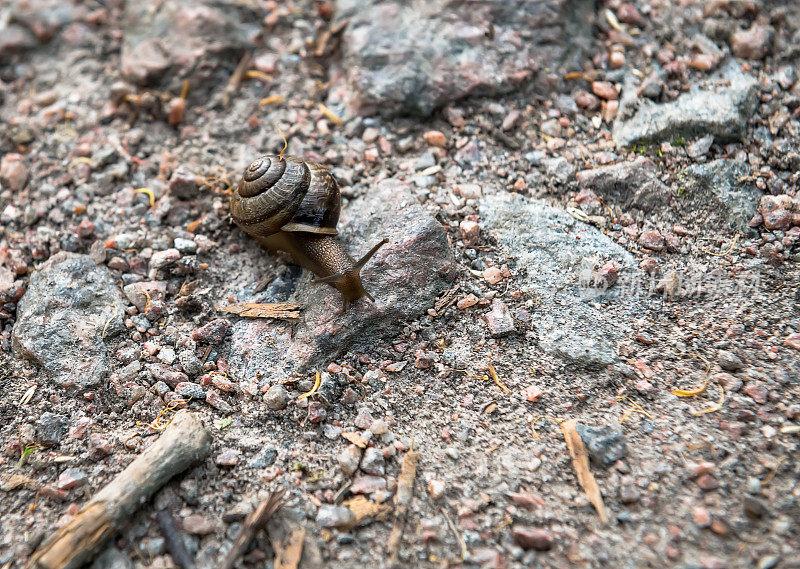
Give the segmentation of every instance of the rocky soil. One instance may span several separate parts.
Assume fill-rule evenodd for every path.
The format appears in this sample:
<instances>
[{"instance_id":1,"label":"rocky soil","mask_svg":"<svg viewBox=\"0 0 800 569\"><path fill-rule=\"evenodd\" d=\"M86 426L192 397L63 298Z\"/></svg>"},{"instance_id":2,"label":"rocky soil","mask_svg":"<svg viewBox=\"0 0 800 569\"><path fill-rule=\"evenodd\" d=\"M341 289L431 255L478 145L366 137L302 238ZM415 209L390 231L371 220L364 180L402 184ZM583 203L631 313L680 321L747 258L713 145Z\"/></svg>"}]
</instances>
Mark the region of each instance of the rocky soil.
<instances>
[{"instance_id":1,"label":"rocky soil","mask_svg":"<svg viewBox=\"0 0 800 569\"><path fill-rule=\"evenodd\" d=\"M493 1L284 0L162 0L157 2L12 0L0 9L0 569L21 568L47 535L73 518L92 495L149 445L175 411L186 406L200 417L213 436L212 458L163 487L95 561L94 568L176 567L155 518L158 510L170 510L199 569L219 566L245 518L269 489L287 489L286 505L237 566L270 568L289 528L306 528L301 567L386 566L392 518L354 522L351 497L392 505L402 461L412 446L421 459L399 553L401 567L800 568L800 173L800 4L775 0ZM264 251L231 223L227 210L228 191L253 157L282 150L284 134L290 152L328 165L342 184L341 241L355 257L388 238L363 275L376 303L360 301L343 315L340 296L282 257ZM558 422L575 418L610 517L604 525L579 485ZM216 309L233 302L303 303L301 322L239 318Z\"/></svg>"}]
</instances>

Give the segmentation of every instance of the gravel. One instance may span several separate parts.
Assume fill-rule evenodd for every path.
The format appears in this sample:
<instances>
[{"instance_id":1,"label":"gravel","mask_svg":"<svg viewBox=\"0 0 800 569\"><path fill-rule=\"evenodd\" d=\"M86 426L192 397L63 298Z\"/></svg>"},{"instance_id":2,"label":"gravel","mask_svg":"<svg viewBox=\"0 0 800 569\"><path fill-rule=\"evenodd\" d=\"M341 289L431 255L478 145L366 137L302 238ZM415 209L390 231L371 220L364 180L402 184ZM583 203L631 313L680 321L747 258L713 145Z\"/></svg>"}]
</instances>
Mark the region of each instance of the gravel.
<instances>
[{"instance_id":1,"label":"gravel","mask_svg":"<svg viewBox=\"0 0 800 569\"><path fill-rule=\"evenodd\" d=\"M411 448L420 456L397 563L403 569L461 557L467 567L582 566L797 566L794 448L799 417L800 322L797 317L800 167L797 57L800 5L790 2L448 2L339 1L82 3L51 0L12 0L0 10L0 476L0 566L27 563L36 548L155 439L156 428L186 407L213 433L213 458L176 477L133 514L97 567L171 567L153 512L171 510L198 569L217 567L250 512L274 489L286 490L282 511L239 563L244 567L265 565L294 530L304 529L303 567L382 566L393 519L355 518L395 502ZM229 189L253 157L283 150L330 166L341 185L342 211L337 238L355 258L386 236L391 241L363 268L364 282L377 303L362 299L342 314L341 296L283 255L264 250L229 222ZM591 449L591 466L613 524L603 529L575 476L557 420L576 418ZM237 302L295 302L302 305L300 322L243 318L216 309ZM253 56L239 83L233 74L246 52Z\"/></svg>"}]
</instances>

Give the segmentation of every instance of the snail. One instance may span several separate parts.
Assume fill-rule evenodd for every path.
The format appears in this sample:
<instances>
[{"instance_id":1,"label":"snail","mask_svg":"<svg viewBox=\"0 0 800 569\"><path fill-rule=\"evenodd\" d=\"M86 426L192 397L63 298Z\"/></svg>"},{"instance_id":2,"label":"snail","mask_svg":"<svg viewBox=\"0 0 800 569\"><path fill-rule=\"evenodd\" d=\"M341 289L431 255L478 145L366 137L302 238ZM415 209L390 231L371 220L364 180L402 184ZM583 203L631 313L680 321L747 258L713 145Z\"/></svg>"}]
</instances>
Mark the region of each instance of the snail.
<instances>
[{"instance_id":1,"label":"snail","mask_svg":"<svg viewBox=\"0 0 800 569\"><path fill-rule=\"evenodd\" d=\"M340 192L338 184L330 171L317 163L290 155L266 155L255 160L246 169L230 200L230 210L235 223L264 247L289 253L297 264L316 274L315 283L327 283L339 290L343 297L345 313L350 303L364 296L374 302L374 298L365 290L360 277L360 270L389 239L383 239L356 262L346 251L336 237L340 208Z\"/></svg>"}]
</instances>

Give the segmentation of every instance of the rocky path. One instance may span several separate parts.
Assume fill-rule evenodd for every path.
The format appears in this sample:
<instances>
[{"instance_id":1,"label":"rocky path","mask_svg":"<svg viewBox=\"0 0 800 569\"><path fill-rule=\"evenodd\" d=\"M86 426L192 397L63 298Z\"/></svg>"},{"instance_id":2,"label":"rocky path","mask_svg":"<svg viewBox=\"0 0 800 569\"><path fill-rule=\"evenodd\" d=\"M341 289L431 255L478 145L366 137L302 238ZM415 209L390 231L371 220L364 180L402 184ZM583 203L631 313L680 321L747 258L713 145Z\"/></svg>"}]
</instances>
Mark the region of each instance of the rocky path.
<instances>
[{"instance_id":1,"label":"rocky path","mask_svg":"<svg viewBox=\"0 0 800 569\"><path fill-rule=\"evenodd\" d=\"M181 407L198 415L212 435L212 457L163 487L95 561L95 568L177 567L155 515L167 509L198 568L218 567L249 514L270 489L286 489L286 505L238 562L238 567L269 567L303 529L301 567L386 566L402 463L419 451L419 465L398 551L401 567L799 567L800 297L799 6L766 0L460 2L163 0L159 2L12 0L0 9L0 568L23 567L35 550L144 449ZM363 274L376 303L361 302L342 315L340 295L278 255L267 253L232 224L226 208L230 189L253 157L282 150L286 136L289 152L330 166L343 189L340 237L354 257L389 238ZM609 518L605 525L580 485L559 423L576 418ZM236 302L302 303L301 322L239 318L216 309Z\"/></svg>"}]
</instances>

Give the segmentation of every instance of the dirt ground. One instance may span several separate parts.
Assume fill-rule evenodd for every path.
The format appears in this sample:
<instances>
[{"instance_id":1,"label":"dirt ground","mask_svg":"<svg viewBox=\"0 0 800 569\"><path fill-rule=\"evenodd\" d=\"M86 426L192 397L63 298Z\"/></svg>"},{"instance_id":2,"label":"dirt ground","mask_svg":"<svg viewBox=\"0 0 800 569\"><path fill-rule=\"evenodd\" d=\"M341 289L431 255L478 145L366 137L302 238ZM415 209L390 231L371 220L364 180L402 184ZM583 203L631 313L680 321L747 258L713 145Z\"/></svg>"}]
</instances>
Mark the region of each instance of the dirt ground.
<instances>
[{"instance_id":1,"label":"dirt ground","mask_svg":"<svg viewBox=\"0 0 800 569\"><path fill-rule=\"evenodd\" d=\"M188 407L213 436L211 456L175 478L140 508L95 566L176 568L155 518L158 510L170 510L197 567L218 567L248 514L270 489L286 489L285 507L236 567L272 567L291 530L306 528L301 567L387 567L393 514L350 526L352 497L392 506L403 459L413 449L421 456L396 564L401 567L755 567L800 568L800 191L800 82L797 78L800 4L751 0L597 2L586 50L563 69L545 69L508 93L455 99L427 116L365 113L337 102L355 84L342 76L343 37L331 2L200 2L239 16L241 42L212 41L181 59L198 65L142 87L129 80L156 59L142 47L138 69L125 69L122 45L138 33L123 2L13 2L0 11L0 362L0 569L24 567L34 550L152 442L179 408ZM365 304L338 323L349 349L316 342L310 366L245 373L237 345L251 333L315 334L311 323L248 323L213 307L238 301L289 300L340 310L335 291L316 287L284 256L264 252L230 222L227 195L252 158L282 149L285 134L289 152L328 164L342 185L343 211L365 211L370 190L390 178L443 228L437 262L454 266L445 289L405 298L411 318L361 329L353 322L374 313ZM738 131L675 130L660 139L615 144L614 121L635 120L616 104L620 89L663 106L690 93L728 63L753 80L751 106ZM571 243L544 268L527 265L530 227L497 222L500 197L563 214L570 240L603 243L596 260L567 264ZM74 310L85 327L77 342L20 323L65 282L52 257L63 251L98 264L98 280L71 277L106 296L54 308L61 315ZM560 423L576 419L609 517L605 524L579 484ZM387 254L364 279L374 286L416 254L412 233L401 254ZM566 288L585 278L598 294L587 300L549 295L539 274ZM354 255L366 250L372 231L348 220L342 236ZM245 50L253 54L250 72L235 89L230 80ZM589 337L600 343L592 356L561 353ZM745 174L707 174L724 159L746 168ZM154 280L165 284L146 299L129 287ZM71 367L76 350L94 354L82 373ZM329 391L307 397L320 371ZM642 206L637 191L656 187ZM604 174L615 164L625 165L622 174Z\"/></svg>"}]
</instances>

